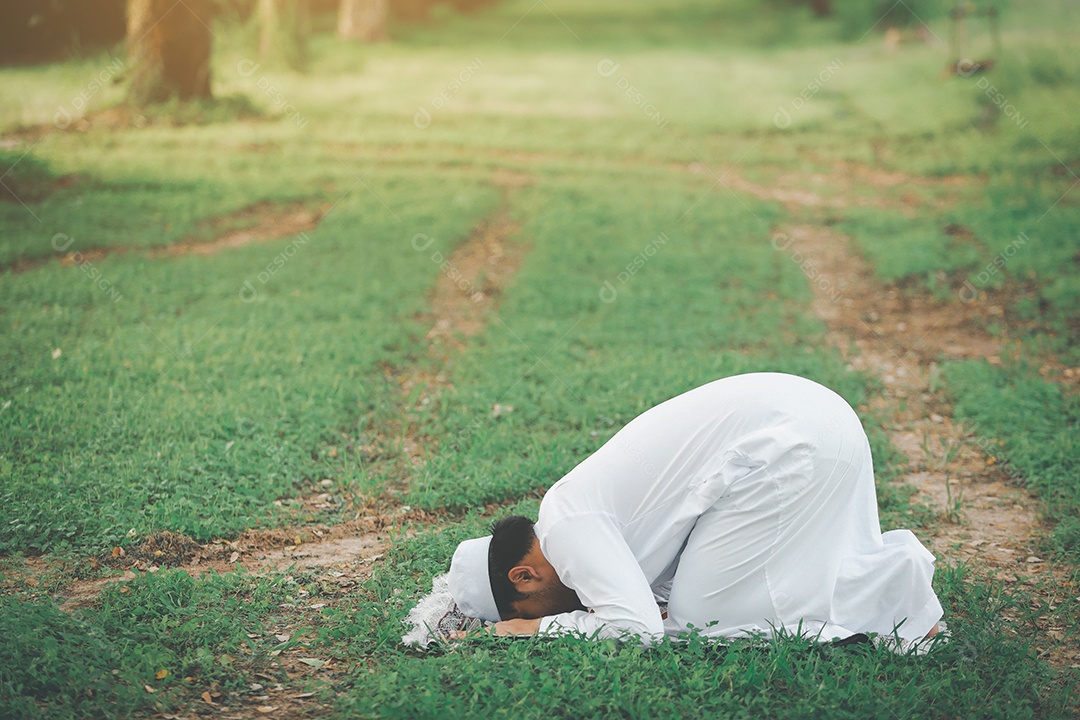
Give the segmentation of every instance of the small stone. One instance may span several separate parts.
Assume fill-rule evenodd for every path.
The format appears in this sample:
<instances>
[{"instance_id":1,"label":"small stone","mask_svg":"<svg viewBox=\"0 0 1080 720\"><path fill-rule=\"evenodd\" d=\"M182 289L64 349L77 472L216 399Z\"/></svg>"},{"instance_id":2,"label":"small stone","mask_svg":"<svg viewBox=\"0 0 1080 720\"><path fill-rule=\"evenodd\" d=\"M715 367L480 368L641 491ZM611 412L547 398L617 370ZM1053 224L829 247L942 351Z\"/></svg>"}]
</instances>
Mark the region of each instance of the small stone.
<instances>
[{"instance_id":1,"label":"small stone","mask_svg":"<svg viewBox=\"0 0 1080 720\"><path fill-rule=\"evenodd\" d=\"M936 413L930 415L931 422L940 423L944 422L944 417Z\"/></svg>"}]
</instances>

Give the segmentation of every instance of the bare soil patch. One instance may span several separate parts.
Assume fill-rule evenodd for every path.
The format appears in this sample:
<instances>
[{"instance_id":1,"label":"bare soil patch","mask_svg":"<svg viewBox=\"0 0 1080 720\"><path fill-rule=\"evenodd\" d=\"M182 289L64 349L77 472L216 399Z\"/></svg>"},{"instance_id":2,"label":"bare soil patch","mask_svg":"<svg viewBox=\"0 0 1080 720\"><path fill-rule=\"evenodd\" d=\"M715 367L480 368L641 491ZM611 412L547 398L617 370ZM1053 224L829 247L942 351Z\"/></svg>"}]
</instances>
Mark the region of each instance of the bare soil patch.
<instances>
[{"instance_id":1,"label":"bare soil patch","mask_svg":"<svg viewBox=\"0 0 1080 720\"><path fill-rule=\"evenodd\" d=\"M134 580L137 572L155 572L169 568L181 569L193 577L209 572L226 573L241 569L254 573L279 572L294 567L299 571L332 572L340 587L353 587L366 579L375 561L380 558L391 533L401 531L407 535L406 525L433 523L437 517L424 511L407 508L380 511L370 507L356 512L354 520L334 525L318 525L248 530L234 540L216 540L203 545L180 533L162 532L149 536L140 544L129 549L115 548L103 557L89 559L85 562L92 570L105 566L120 570L121 574L95 579L75 581L56 597L62 609L73 610L90 604L107 585ZM27 570L39 574L49 565L45 559L27 562Z\"/></svg>"},{"instance_id":2,"label":"bare soil patch","mask_svg":"<svg viewBox=\"0 0 1080 720\"><path fill-rule=\"evenodd\" d=\"M745 192L757 198L779 202L789 209L812 208L838 209L856 206L900 209L906 211L928 205L937 208L947 207L959 200L963 192L982 184L983 179L976 176L947 176L935 177L914 175L849 161L836 161L826 164L821 160L823 167L819 170L798 173L788 170L777 170L766 184L755 182L730 169L723 177L723 183L733 189ZM700 174L708 171L699 162L689 165L689 171Z\"/></svg>"},{"instance_id":3,"label":"bare soil patch","mask_svg":"<svg viewBox=\"0 0 1080 720\"><path fill-rule=\"evenodd\" d=\"M139 254L151 259L189 255L212 255L225 250L312 231L316 228L329 206L324 204L315 207L310 200L283 204L269 201L260 202L231 213L213 218L202 223L205 229L201 235L212 235L214 239L189 238L166 246L151 248L124 246L92 249L56 256L17 261L6 269L19 273L43 266L57 260L63 265L83 264L88 261L95 262L107 256Z\"/></svg>"},{"instance_id":4,"label":"bare soil patch","mask_svg":"<svg viewBox=\"0 0 1080 720\"><path fill-rule=\"evenodd\" d=\"M525 243L509 241L520 229L505 206L473 228L468 240L461 244L447 257L431 253L431 260L440 266L440 274L429 295L429 310L416 318L429 329L426 334L427 352L423 360L406 368L386 368L400 388L402 398L415 397L414 411L439 402L445 392L452 389L453 358L464 348L469 340L482 332L529 249ZM423 457L437 446L437 438L423 435L417 426L387 428L387 438L404 437L404 455L410 465L403 470L406 477L423 461ZM510 173L500 173L497 179L505 183L504 187L520 187L529 177ZM396 416L401 423L410 423L405 407Z\"/></svg>"}]
</instances>

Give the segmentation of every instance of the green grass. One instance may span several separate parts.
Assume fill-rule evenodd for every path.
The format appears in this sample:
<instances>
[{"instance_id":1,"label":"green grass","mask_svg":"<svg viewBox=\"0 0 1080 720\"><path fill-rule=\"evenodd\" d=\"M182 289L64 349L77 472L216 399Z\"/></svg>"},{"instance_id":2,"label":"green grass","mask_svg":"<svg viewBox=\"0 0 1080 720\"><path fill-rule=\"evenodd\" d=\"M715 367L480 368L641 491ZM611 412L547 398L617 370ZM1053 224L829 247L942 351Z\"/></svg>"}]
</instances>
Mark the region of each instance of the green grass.
<instances>
[{"instance_id":1,"label":"green grass","mask_svg":"<svg viewBox=\"0 0 1080 720\"><path fill-rule=\"evenodd\" d=\"M203 691L241 691L255 672L274 672L271 650L282 649L273 631L283 622L281 606L289 607L299 584L288 575L257 579L239 574L205 576L195 581L182 570L142 575L133 582L107 589L94 608L68 613L47 602L0 596L0 627L6 640L0 652L0 708L8 718L122 717L134 713L174 709L199 697Z\"/></svg>"},{"instance_id":2,"label":"green grass","mask_svg":"<svg viewBox=\"0 0 1080 720\"><path fill-rule=\"evenodd\" d=\"M737 641L725 647L692 639L684 644L668 642L652 649L572 638L546 639L479 639L421 654L397 646L398 623L413 600L429 588L431 576L442 569L456 542L483 531L479 518L467 518L464 523L399 544L367 584L367 594L344 638L322 635L342 655L366 658L347 679L337 702L342 717L427 717L439 714L467 717L656 717L881 717L922 718L971 717L1065 717L1072 688L1034 657L1036 650L1028 633L1045 610L1027 591L975 581L963 568L942 568L934 583L947 609L954 639L921 659L867 647L817 647L791 637L762 645ZM535 514L536 503L528 501L506 511ZM1000 619L1006 614L1015 618L1007 631Z\"/></svg>"},{"instance_id":3,"label":"green grass","mask_svg":"<svg viewBox=\"0 0 1080 720\"><path fill-rule=\"evenodd\" d=\"M1056 384L1042 380L1031 366L1017 361L1005 367L995 367L979 360L946 365L945 378L949 392L955 398L957 415L969 422L981 449L989 456L1005 464L1009 474L1039 493L1046 503L1049 515L1056 526L1052 534L1041 541L1047 549L1080 566L1080 448L1080 402L1075 394L1065 392Z\"/></svg>"},{"instance_id":4,"label":"green grass","mask_svg":"<svg viewBox=\"0 0 1080 720\"><path fill-rule=\"evenodd\" d=\"M96 550L131 541L124 537L169 529L204 540L283 520L273 503L330 476L337 481L339 498L352 482L327 456L327 446L377 430L363 425L397 393L375 364L407 362L425 329L411 320L438 268L410 248L407 225L423 226L446 252L493 203L491 190L460 182L456 202L443 207L433 192L438 183L407 177L383 177L372 187L389 198L410 198L395 218L370 194L344 200L312 234L238 249L211 259L181 258L148 263L131 256L106 258L94 266L122 296L106 293L78 266L27 272L7 278L0 292L8 335L3 347L5 411L2 415L0 550ZM275 257L285 264L275 272Z\"/></svg>"},{"instance_id":5,"label":"green grass","mask_svg":"<svg viewBox=\"0 0 1080 720\"><path fill-rule=\"evenodd\" d=\"M53 262L0 277L0 542L7 594L0 599L0 715L16 717L124 717L201 709L205 689L230 709L249 703L244 687L269 672L291 692L312 689L334 717L496 716L1069 717L1077 674L1046 665L1046 618L1074 633L1076 603L1062 599L1052 610L1033 588L990 584L968 568L940 565L936 580L955 639L925 659L900 657L869 648L811 648L796 640L717 647L694 642L649 650L569 639L507 642L481 640L426 654L400 648L401 618L446 564L456 541L483 532L488 502L519 503L505 510L535 514L537 494L645 408L710 379L749 370L781 370L809 376L868 406L880 391L872 378L848 371L808 309L811 294L799 267L769 243L774 227L792 218L783 208L713 184L729 170L762 183L826 173L835 161L856 161L929 176L963 173L976 184L912 189L933 210L841 210L840 224L883 279L948 297L970 283L980 291L1023 291L1007 313L1032 322L1026 348L1075 362L1077 217L1075 105L1079 72L1068 29L1076 4L1052 1L1007 8L1002 22L1006 53L990 75L945 79L943 47L911 42L890 53L849 4L835 21L813 21L805 7L745 0L581 3L521 0L427 25L401 27L391 43L369 47L316 36L307 73L241 64L253 57L251 29L220 25L214 65L217 103L161 109L118 129L93 122L123 94L111 81L82 102L79 94L115 61L109 56L0 72L0 129L53 124L59 107L72 113L71 130L5 140L0 160L28 203L0 202L0 267L112 246L138 250L74 266ZM442 525L394 539L364 587L316 612L298 611L296 583L316 589L321 578L147 574L72 614L55 606L71 577L87 574L84 558L168 529L205 541L250 529L352 517L354 499L369 498L436 512ZM946 386L982 438L1000 438L1001 459L1046 497L1059 529L1048 541L1062 558L1076 557L1076 401L1022 368L961 364L946 368ZM428 354L422 317L440 270L431 253L449 254L479 222L503 208L519 222L523 263L484 329L443 367ZM204 256L150 259L144 250L220 233L221 217L264 201L333 205L317 230ZM922 528L935 520L897 480L902 462L882 428L891 420L863 410L875 457L883 526ZM336 660L322 681L283 677L271 653L275 631L301 621L304 652ZM409 369L446 372L450 383L423 406L403 397L396 376ZM42 553L59 568L36 588L21 579L22 556ZM314 515L292 500L318 489L329 478L333 509ZM400 433L415 427L428 455L417 469L404 460ZM528 175L533 184L509 191L492 185L496 169ZM1029 239L985 282L981 272L1022 233ZM1020 127L979 83L983 76L1028 122ZM919 2L934 33L947 38L948 22ZM436 240L422 253L410 243L418 232ZM781 107L791 124L773 123Z\"/></svg>"}]
</instances>

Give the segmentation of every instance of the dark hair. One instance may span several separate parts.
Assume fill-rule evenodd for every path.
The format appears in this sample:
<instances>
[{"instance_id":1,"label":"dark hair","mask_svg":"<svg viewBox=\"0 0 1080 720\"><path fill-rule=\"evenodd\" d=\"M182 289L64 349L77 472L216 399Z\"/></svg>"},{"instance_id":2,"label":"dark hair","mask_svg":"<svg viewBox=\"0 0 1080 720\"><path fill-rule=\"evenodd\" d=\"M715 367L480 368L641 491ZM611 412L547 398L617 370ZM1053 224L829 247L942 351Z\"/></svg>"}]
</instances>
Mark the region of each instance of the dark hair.
<instances>
[{"instance_id":1,"label":"dark hair","mask_svg":"<svg viewBox=\"0 0 1080 720\"><path fill-rule=\"evenodd\" d=\"M514 613L513 605L520 600L525 598L508 578L509 571L520 563L532 546L535 539L534 524L529 518L522 516L510 516L497 521L492 527L492 539L489 546L488 561L489 579L496 604L501 617L505 619Z\"/></svg>"}]
</instances>

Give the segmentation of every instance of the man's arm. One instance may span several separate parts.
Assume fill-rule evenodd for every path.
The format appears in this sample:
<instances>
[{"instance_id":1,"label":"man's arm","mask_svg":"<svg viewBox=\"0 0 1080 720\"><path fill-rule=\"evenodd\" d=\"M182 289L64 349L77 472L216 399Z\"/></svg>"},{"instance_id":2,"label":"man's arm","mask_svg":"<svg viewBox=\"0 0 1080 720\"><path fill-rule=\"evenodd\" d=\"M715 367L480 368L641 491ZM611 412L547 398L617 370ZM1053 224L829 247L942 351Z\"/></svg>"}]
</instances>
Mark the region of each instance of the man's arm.
<instances>
[{"instance_id":1,"label":"man's arm","mask_svg":"<svg viewBox=\"0 0 1080 720\"><path fill-rule=\"evenodd\" d=\"M617 638L632 634L647 643L663 634L663 621L649 584L632 552L610 516L602 513L582 513L558 519L549 526L541 528L540 538L542 550L564 584L576 591L581 601L591 612L577 611L541 618L537 632L543 634L558 634L573 632L605 638Z\"/></svg>"}]
</instances>

